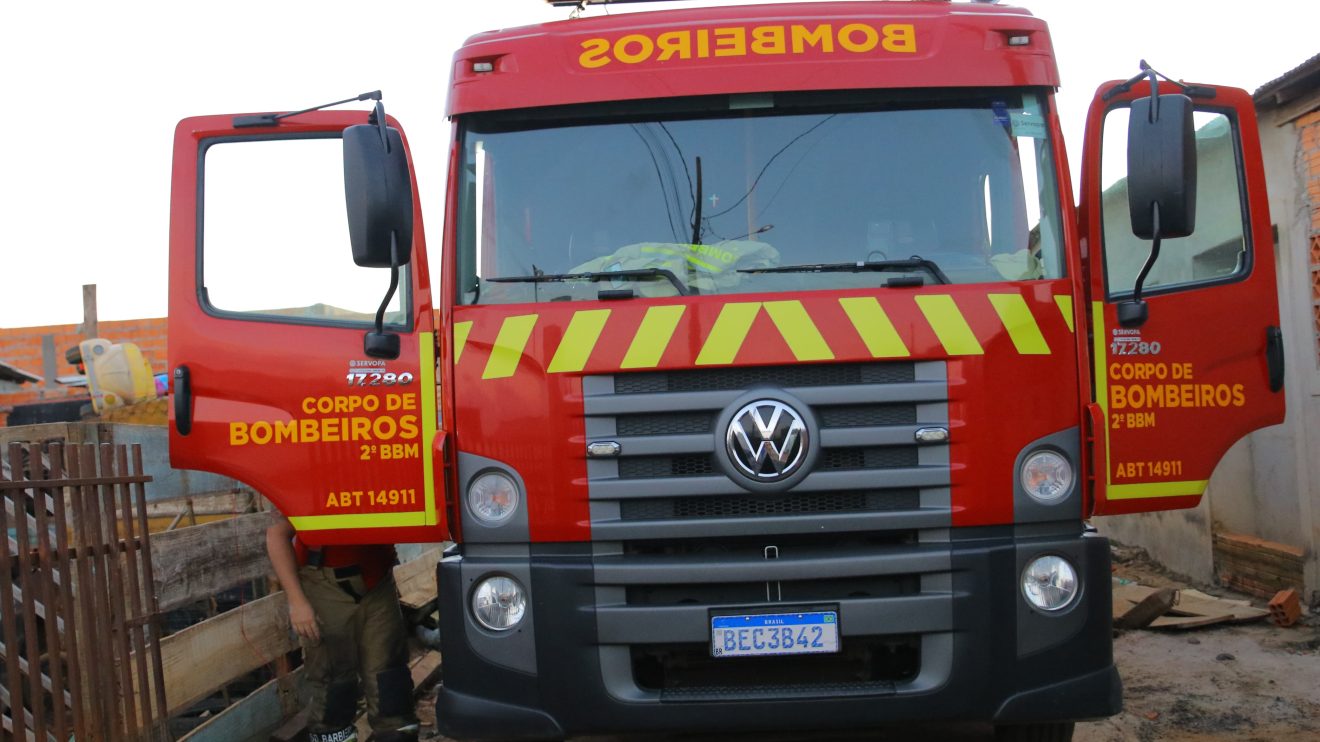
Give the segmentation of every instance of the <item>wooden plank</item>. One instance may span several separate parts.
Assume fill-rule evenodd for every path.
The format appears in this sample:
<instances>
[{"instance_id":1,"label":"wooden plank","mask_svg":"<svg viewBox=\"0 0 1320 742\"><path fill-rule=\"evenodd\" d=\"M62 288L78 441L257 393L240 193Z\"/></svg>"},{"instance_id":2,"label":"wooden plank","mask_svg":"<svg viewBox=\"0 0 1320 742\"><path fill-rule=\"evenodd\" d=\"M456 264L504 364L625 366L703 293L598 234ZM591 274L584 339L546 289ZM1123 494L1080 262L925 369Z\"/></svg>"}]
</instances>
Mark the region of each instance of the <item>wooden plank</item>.
<instances>
[{"instance_id":1,"label":"wooden plank","mask_svg":"<svg viewBox=\"0 0 1320 742\"><path fill-rule=\"evenodd\" d=\"M73 608L73 567L70 560L69 542L72 526L70 519L71 510L66 510L66 489L61 487L54 490L52 510L55 522L60 525L56 530L56 547L59 558L58 573L61 577L60 603L56 611L64 616L59 630L66 639L67 648L64 654L68 662L68 689L79 691L83 688L79 654L76 642L76 629L77 615ZM73 713L73 735L75 739L85 737L84 703L80 700L70 703ZM52 476L58 472L62 477L69 449L55 443L50 450Z\"/></svg>"},{"instance_id":2,"label":"wooden plank","mask_svg":"<svg viewBox=\"0 0 1320 742\"><path fill-rule=\"evenodd\" d=\"M167 611L213 595L247 581L266 576L271 571L265 549L265 531L272 521L268 513L253 513L211 523L154 534L151 538L151 555L155 590L161 611Z\"/></svg>"},{"instance_id":3,"label":"wooden plank","mask_svg":"<svg viewBox=\"0 0 1320 742\"><path fill-rule=\"evenodd\" d=\"M402 605L417 609L437 596L436 574L436 566L441 558L442 548L438 547L422 553L417 558L394 567L394 577Z\"/></svg>"},{"instance_id":4,"label":"wooden plank","mask_svg":"<svg viewBox=\"0 0 1320 742\"><path fill-rule=\"evenodd\" d=\"M253 510L255 496L252 492L240 491L184 496L152 501L147 504L148 519L171 518L179 514L188 512L191 502L191 512L199 516L208 515L237 515Z\"/></svg>"},{"instance_id":5,"label":"wooden plank","mask_svg":"<svg viewBox=\"0 0 1320 742\"><path fill-rule=\"evenodd\" d=\"M304 694L301 681L302 667L284 677L271 680L238 702L230 706L183 737L179 742L232 742L236 740L247 740L260 739L262 732L278 727L287 715L287 710L301 705L300 697Z\"/></svg>"},{"instance_id":6,"label":"wooden plank","mask_svg":"<svg viewBox=\"0 0 1320 742\"><path fill-rule=\"evenodd\" d=\"M160 647L161 625L154 620L152 625L156 639L152 644L151 657L152 688L157 710L163 722L168 715L164 683L164 675ZM145 536L143 542L146 553L143 562L143 586L154 586L153 569L151 558L150 538L146 538L147 530L145 485L139 482L133 485L133 495L139 520L139 532ZM143 472L143 462L142 445L133 443L130 447L132 462L132 471L139 474ZM147 616L158 617L160 613L156 592L152 589L145 592L146 604L145 608ZM170 736L166 727L164 736L167 740Z\"/></svg>"},{"instance_id":7,"label":"wooden plank","mask_svg":"<svg viewBox=\"0 0 1320 742\"><path fill-rule=\"evenodd\" d=\"M83 311L84 316L82 328L84 339L93 339L99 336L96 288L96 284L83 284L82 289Z\"/></svg>"},{"instance_id":8,"label":"wooden plank","mask_svg":"<svg viewBox=\"0 0 1320 742\"><path fill-rule=\"evenodd\" d=\"M1178 590L1176 600L1166 613L1149 623L1149 628L1189 629L1219 623L1235 623L1258 620L1267 615L1269 611L1253 607L1243 601L1221 599L1195 590ZM1161 592L1155 588L1134 584L1117 584L1113 585L1113 612L1116 620L1148 598Z\"/></svg>"},{"instance_id":9,"label":"wooden plank","mask_svg":"<svg viewBox=\"0 0 1320 742\"><path fill-rule=\"evenodd\" d=\"M5 646L6 678L12 688L7 688L9 697L4 700L6 706L17 711L11 718L12 725L8 730L11 735L26 737L27 731L23 711L26 707L24 700L23 678L20 674L18 624L15 609L13 571L14 565L8 548L0 549L0 623L3 627L3 642ZM16 479L21 478L21 456L18 444L10 444L8 448L11 476ZM0 494L0 531L8 533L10 517L9 512L11 501L8 497ZM22 492L15 492L13 499L14 512L20 521L24 513Z\"/></svg>"},{"instance_id":10,"label":"wooden plank","mask_svg":"<svg viewBox=\"0 0 1320 742\"><path fill-rule=\"evenodd\" d=\"M414 697L420 697L430 685L435 682L440 674L442 662L440 652L432 650L427 652L415 660L410 666L410 674L413 682L414 692Z\"/></svg>"},{"instance_id":11,"label":"wooden plank","mask_svg":"<svg viewBox=\"0 0 1320 742\"><path fill-rule=\"evenodd\" d=\"M58 614L58 588L56 582L56 558L52 548L54 537L48 527L47 500L44 489L37 489L34 494L38 494L38 504L35 508L38 524L38 551L42 590L41 603L49 607L44 623L46 630L46 652L54 661L48 662L53 716L53 732L56 739L67 740L69 736L67 725L66 703L63 692L66 687L64 675L60 638L61 623ZM33 479L40 477L43 470L40 444L32 444L32 449L36 455L31 466ZM62 463L57 456L51 456L48 470L51 479L59 480L62 474ZM63 488L55 487L51 490L59 490Z\"/></svg>"},{"instance_id":12,"label":"wooden plank","mask_svg":"<svg viewBox=\"0 0 1320 742\"><path fill-rule=\"evenodd\" d=\"M168 715L176 714L239 676L271 662L277 656L296 649L298 645L290 630L285 593L275 593L187 628L161 640L161 651Z\"/></svg>"},{"instance_id":13,"label":"wooden plank","mask_svg":"<svg viewBox=\"0 0 1320 742\"><path fill-rule=\"evenodd\" d=\"M0 428L0 444L7 444L12 442L49 441L58 441L70 445L96 439L93 427L80 423L43 423L39 424Z\"/></svg>"},{"instance_id":14,"label":"wooden plank","mask_svg":"<svg viewBox=\"0 0 1320 742\"><path fill-rule=\"evenodd\" d=\"M140 559L146 546L145 541L139 542L135 537L135 526L133 513L131 488L125 483L115 488L119 497L118 507L122 510L125 539L124 552L126 566L125 573L128 581L125 607L134 624L124 628L128 632L131 645L130 656L136 656L136 667L129 670L130 675L136 670L137 690L140 713L136 719L136 729L153 729L155 720L152 710L147 663L147 643L146 626L137 622L146 616L140 576ZM116 449L116 459L118 470L121 474L129 472L127 449L121 446ZM128 689L125 695L131 698L134 692Z\"/></svg>"},{"instance_id":15,"label":"wooden plank","mask_svg":"<svg viewBox=\"0 0 1320 742\"><path fill-rule=\"evenodd\" d=\"M113 548L106 561L109 567L109 600L111 621L110 632L112 656L118 672L118 691L116 695L120 702L116 704L116 716L123 720L123 729L127 734L138 727L137 700L133 691L133 676L131 662L131 645L128 629L129 612L126 602L126 582L119 550L119 529L117 513L116 490L115 485L101 485L99 489L98 507L103 521L105 538L104 542ZM100 446L101 473L108 475L123 474L115 466L115 452L113 446Z\"/></svg>"}]
</instances>

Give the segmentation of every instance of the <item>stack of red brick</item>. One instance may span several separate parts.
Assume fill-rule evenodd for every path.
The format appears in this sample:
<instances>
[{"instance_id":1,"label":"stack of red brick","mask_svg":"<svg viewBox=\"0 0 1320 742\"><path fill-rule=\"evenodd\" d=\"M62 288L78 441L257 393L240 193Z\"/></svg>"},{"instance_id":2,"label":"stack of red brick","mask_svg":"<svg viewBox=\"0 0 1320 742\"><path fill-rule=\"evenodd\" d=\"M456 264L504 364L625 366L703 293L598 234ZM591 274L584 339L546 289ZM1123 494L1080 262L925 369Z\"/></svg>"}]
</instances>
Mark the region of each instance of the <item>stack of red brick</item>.
<instances>
[{"instance_id":1,"label":"stack of red brick","mask_svg":"<svg viewBox=\"0 0 1320 742\"><path fill-rule=\"evenodd\" d=\"M1295 124L1299 133L1302 164L1305 173L1306 195L1310 211L1310 262L1312 293L1314 330L1317 338L1317 353L1320 354L1320 109L1300 117Z\"/></svg>"},{"instance_id":2,"label":"stack of red brick","mask_svg":"<svg viewBox=\"0 0 1320 742\"><path fill-rule=\"evenodd\" d=\"M54 336L58 375L77 374L77 369L65 360L65 352L84 339L79 325L63 325L0 329L0 360L25 371L39 375L43 374L42 337L49 334ZM104 321L98 322L98 335L113 342L131 342L137 344L152 365L154 372L159 373L166 371L167 355L167 334L165 317L133 320ZM11 393L0 392L0 427L5 424L10 410L15 405L44 401L53 401L86 396L86 390L57 384L49 388L40 382L23 385L20 391Z\"/></svg>"}]
</instances>

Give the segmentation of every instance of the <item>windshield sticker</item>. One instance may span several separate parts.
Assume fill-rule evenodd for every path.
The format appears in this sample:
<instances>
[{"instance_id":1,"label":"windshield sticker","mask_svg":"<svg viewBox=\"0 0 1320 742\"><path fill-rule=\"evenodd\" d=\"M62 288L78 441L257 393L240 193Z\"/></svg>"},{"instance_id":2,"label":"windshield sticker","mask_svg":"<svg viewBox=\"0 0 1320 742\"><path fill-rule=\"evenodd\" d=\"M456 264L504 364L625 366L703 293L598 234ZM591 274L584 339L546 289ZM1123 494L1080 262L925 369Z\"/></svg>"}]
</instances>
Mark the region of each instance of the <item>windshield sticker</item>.
<instances>
[{"instance_id":1,"label":"windshield sticker","mask_svg":"<svg viewBox=\"0 0 1320 742\"><path fill-rule=\"evenodd\" d=\"M1006 127L1010 125L1010 119L1006 104L1002 101L994 101L991 106L995 123Z\"/></svg>"},{"instance_id":2,"label":"windshield sticker","mask_svg":"<svg viewBox=\"0 0 1320 742\"><path fill-rule=\"evenodd\" d=\"M1011 115L1011 131L1014 136L1038 139L1045 139L1047 135L1047 129L1043 117L1027 111L1013 111Z\"/></svg>"}]
</instances>

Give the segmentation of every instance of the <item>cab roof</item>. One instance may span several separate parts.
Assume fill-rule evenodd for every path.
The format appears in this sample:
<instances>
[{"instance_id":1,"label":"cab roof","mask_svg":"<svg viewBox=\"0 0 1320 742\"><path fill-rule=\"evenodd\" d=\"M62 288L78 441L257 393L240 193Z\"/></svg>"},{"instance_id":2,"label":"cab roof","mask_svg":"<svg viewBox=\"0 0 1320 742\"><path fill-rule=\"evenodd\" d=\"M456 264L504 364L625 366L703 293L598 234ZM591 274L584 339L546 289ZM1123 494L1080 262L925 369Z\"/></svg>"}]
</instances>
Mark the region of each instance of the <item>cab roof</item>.
<instances>
[{"instance_id":1,"label":"cab roof","mask_svg":"<svg viewBox=\"0 0 1320 742\"><path fill-rule=\"evenodd\" d=\"M1058 86L1058 73L1046 24L1022 8L985 3L857 1L673 9L560 21L487 32L471 36L454 56L448 114L622 100L739 93L870 88Z\"/></svg>"}]
</instances>

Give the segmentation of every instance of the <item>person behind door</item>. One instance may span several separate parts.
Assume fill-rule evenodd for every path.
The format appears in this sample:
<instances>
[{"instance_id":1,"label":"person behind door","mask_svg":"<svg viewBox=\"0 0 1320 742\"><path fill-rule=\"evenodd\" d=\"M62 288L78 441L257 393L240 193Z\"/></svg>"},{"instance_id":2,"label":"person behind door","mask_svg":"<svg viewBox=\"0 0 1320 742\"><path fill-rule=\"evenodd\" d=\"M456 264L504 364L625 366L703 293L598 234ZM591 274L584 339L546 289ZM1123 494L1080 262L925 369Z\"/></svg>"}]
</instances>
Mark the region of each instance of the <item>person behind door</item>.
<instances>
[{"instance_id":1,"label":"person behind door","mask_svg":"<svg viewBox=\"0 0 1320 742\"><path fill-rule=\"evenodd\" d=\"M298 540L294 528L286 518L278 514L266 533L267 552L280 583L288 598L290 621L304 648L304 679L309 692L308 727L310 742L354 742L358 739L354 723L360 695L364 693L374 742L403 742L417 739L418 725L413 706L413 687L408 665L406 631L392 574L396 554L392 545L309 547Z\"/></svg>"}]
</instances>

